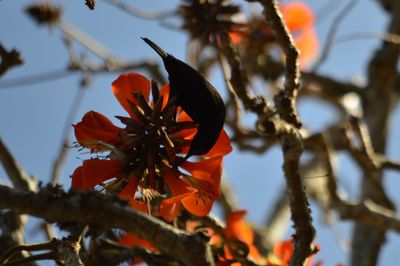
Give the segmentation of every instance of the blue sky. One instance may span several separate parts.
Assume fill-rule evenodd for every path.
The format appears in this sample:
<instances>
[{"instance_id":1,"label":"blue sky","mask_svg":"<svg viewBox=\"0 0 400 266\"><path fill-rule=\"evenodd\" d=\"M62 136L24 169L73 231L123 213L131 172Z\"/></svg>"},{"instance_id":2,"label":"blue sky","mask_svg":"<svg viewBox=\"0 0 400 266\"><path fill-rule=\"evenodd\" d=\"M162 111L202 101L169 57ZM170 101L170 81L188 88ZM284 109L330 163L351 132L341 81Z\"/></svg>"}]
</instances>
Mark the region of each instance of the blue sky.
<instances>
[{"instance_id":1,"label":"blue sky","mask_svg":"<svg viewBox=\"0 0 400 266\"><path fill-rule=\"evenodd\" d=\"M3 88L4 82L51 71L65 69L68 62L68 54L62 41L60 31L37 26L23 13L23 9L30 1L22 0L18 1L2 0L0 4L0 41L7 48L17 48L25 59L25 65L12 69L0 79L0 136L24 168L43 182L48 182L53 161L61 144L60 140L68 111L78 90L80 74L73 74L61 79L12 88ZM147 58L160 63L159 57L139 38L145 36L153 40L178 58L184 59L186 55L187 36L181 32L165 27L158 22L135 18L99 0L94 12L85 8L82 1L54 1L64 6L64 19L73 24L99 41L116 56L123 59L139 60ZM283 182L281 167L281 151L277 146L262 156L235 151L225 159L225 171L236 191L241 207L249 210L248 218L255 223L261 223L266 215L267 208L280 192ZM366 64L380 41L370 39L359 39L335 44L327 61L319 70L323 73L344 80L365 75ZM92 85L87 89L74 121L78 122L84 113L90 110L96 110L111 118L125 113L112 94L110 85L118 74L100 74L95 76ZM359 32L383 33L387 22L383 12L377 5L375 0L359 1L357 6L342 22L338 37ZM322 215L317 208L313 207L313 216L318 230L317 241L323 248L317 257L325 261L325 265L334 265L339 262L346 262L346 254L337 246L336 237L350 240L350 223L338 221L335 226L335 233L322 222ZM336 117L333 109L310 99L299 103L300 114L306 126L312 130L319 130L334 122ZM358 191L359 175L356 168L346 156L341 156L342 166L339 171L350 192L356 197ZM381 256L380 265L394 265L395 258L399 258L397 248L400 244L400 239L397 234L389 233L387 245ZM332 9L321 17L317 25L318 35L323 46L332 18L348 1L340 1L339 8ZM398 109L393 118L394 122L388 147L390 156L395 159L400 157L399 141L393 137L399 135L400 115ZM62 176L62 182L67 189L69 186L69 176L80 163L82 155L76 150L72 149ZM137 7L146 10L171 10L180 1L133 1ZM400 198L396 189L400 186L398 173L390 172L385 179L385 184L390 195L396 203L400 203ZM220 91L224 89L223 80L217 69L210 80ZM306 0L315 12L323 8L328 1ZM0 167L0 181L5 183L6 177L4 171ZM179 20L167 19L168 24L179 26ZM90 55L89 59L97 59Z\"/></svg>"}]
</instances>

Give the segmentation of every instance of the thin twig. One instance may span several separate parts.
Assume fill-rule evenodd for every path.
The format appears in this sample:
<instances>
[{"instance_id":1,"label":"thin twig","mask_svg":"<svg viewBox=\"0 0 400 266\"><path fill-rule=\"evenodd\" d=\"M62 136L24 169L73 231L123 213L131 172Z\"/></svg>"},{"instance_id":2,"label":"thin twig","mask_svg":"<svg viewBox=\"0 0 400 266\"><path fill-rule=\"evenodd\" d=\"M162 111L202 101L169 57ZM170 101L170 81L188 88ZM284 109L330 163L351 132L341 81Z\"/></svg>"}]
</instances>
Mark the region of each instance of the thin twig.
<instances>
[{"instance_id":1,"label":"thin twig","mask_svg":"<svg viewBox=\"0 0 400 266\"><path fill-rule=\"evenodd\" d=\"M66 69L61 69L59 70L54 70L38 74L36 74L28 76L15 78L14 79L2 80L0 83L0 89L4 89L24 86L31 85L38 83L46 82L68 77L72 75L74 73Z\"/></svg>"},{"instance_id":2,"label":"thin twig","mask_svg":"<svg viewBox=\"0 0 400 266\"><path fill-rule=\"evenodd\" d=\"M400 45L400 35L396 34L386 33L366 32L354 32L356 33L352 33L337 37L335 43L340 43L357 40L362 39L372 39L384 41L390 43L397 45Z\"/></svg>"},{"instance_id":3,"label":"thin twig","mask_svg":"<svg viewBox=\"0 0 400 266\"><path fill-rule=\"evenodd\" d=\"M86 88L82 87L78 89L78 90L75 96L68 113L64 126L62 136L62 143L59 149L59 151L55 161L54 161L51 174L50 182L54 184L58 183L60 179L61 173L62 168L67 158L68 158L69 148L71 146L71 142L69 138L69 133L72 127L71 126L76 114L83 99L84 92L86 91Z\"/></svg>"},{"instance_id":4,"label":"thin twig","mask_svg":"<svg viewBox=\"0 0 400 266\"><path fill-rule=\"evenodd\" d=\"M26 265L26 263L43 260L56 260L56 262L59 258L57 252L53 251L45 253L34 255L28 257L17 259L8 263L1 264L1 265L6 266L15 266Z\"/></svg>"},{"instance_id":5,"label":"thin twig","mask_svg":"<svg viewBox=\"0 0 400 266\"><path fill-rule=\"evenodd\" d=\"M41 243L29 244L15 246L6 251L5 253L1 255L0 259L0 263L7 263L15 253L23 251L37 251L51 249L56 249L60 242L60 241L56 239L52 239L52 240L45 242Z\"/></svg>"},{"instance_id":6,"label":"thin twig","mask_svg":"<svg viewBox=\"0 0 400 266\"><path fill-rule=\"evenodd\" d=\"M25 171L18 163L11 153L0 138L0 160L3 166L15 188L22 190L29 191L35 191L37 186L37 180L32 177L28 175Z\"/></svg>"},{"instance_id":7,"label":"thin twig","mask_svg":"<svg viewBox=\"0 0 400 266\"><path fill-rule=\"evenodd\" d=\"M233 45L228 34L226 33L220 33L219 37L220 39L218 43L217 42L217 47L220 46L220 50L224 53L225 57L229 64L231 68L231 73L228 83L229 81L231 87L232 88L228 89L234 91L237 96L242 102L245 109L253 112L260 115L266 113L264 112L272 113L265 101L265 99L261 97L252 97L247 90L248 78L246 73L242 67L240 62L240 58L239 54L237 50ZM224 64L222 64L224 73L227 69L224 69Z\"/></svg>"},{"instance_id":8,"label":"thin twig","mask_svg":"<svg viewBox=\"0 0 400 266\"><path fill-rule=\"evenodd\" d=\"M336 0L331 0L329 1L325 1L324 6L323 6L318 10L315 12L317 20L316 23L321 23L324 19L329 18L329 15L332 14L333 10L337 7L340 2Z\"/></svg>"},{"instance_id":9,"label":"thin twig","mask_svg":"<svg viewBox=\"0 0 400 266\"><path fill-rule=\"evenodd\" d=\"M116 7L125 12L135 17L136 17L149 20L161 20L172 16L177 14L177 10L164 11L158 12L152 12L141 10L129 4L127 4L119 0L103 0L103 2L105 2Z\"/></svg>"},{"instance_id":10,"label":"thin twig","mask_svg":"<svg viewBox=\"0 0 400 266\"><path fill-rule=\"evenodd\" d=\"M96 55L100 57L101 59L108 60L115 59L115 58L109 51L109 50L96 40L70 23L66 21L60 21L57 25L60 30L87 48Z\"/></svg>"}]
</instances>

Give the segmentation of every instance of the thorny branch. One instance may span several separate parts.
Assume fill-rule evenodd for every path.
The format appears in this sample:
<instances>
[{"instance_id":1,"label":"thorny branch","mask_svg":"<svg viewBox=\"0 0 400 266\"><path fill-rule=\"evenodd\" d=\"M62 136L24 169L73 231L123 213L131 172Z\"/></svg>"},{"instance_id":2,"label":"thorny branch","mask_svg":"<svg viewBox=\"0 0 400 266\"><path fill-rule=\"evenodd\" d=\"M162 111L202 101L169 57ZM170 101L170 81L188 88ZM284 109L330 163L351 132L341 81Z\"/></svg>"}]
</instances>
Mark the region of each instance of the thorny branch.
<instances>
[{"instance_id":1,"label":"thorny branch","mask_svg":"<svg viewBox=\"0 0 400 266\"><path fill-rule=\"evenodd\" d=\"M295 104L299 88L299 82L300 74L298 62L298 52L290 33L283 21L276 1L262 1L264 8L264 15L278 39L283 49L286 56L286 65L284 89L279 92L274 98L277 112L282 120L287 122L288 124L281 128L273 126L274 131L278 132L281 129L286 128L285 133L281 137L282 148L284 157L284 161L283 170L284 170L290 209L296 232L295 239L295 249L289 265L302 265L308 256L316 251L312 246L315 234L315 230L312 224L312 220L308 201L304 189L300 174L300 158L303 148L302 138L298 129L301 125Z\"/></svg>"}]
</instances>

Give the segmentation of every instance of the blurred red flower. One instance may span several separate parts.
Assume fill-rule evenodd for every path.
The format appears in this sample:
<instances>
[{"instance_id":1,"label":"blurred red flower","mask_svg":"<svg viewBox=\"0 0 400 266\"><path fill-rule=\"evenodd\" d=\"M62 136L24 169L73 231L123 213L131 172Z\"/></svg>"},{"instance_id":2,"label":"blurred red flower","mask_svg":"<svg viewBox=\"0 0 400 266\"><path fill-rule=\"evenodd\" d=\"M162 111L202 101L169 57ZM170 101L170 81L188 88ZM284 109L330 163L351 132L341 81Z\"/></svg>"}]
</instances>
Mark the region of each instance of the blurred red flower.
<instances>
[{"instance_id":1,"label":"blurred red flower","mask_svg":"<svg viewBox=\"0 0 400 266\"><path fill-rule=\"evenodd\" d=\"M264 266L265 259L260 254L254 244L254 237L252 228L243 218L247 212L246 210L241 210L239 211L233 211L228 215L225 227L217 229L209 227L204 227L201 223L201 221L195 221L191 220L187 221L186 226L187 231L192 232L198 229L207 232L207 235L210 237L209 244L213 246L213 250L219 250L215 253L219 255L215 256L217 266L229 266L227 265L237 266L241 265L240 261L243 259L250 260Z\"/></svg>"},{"instance_id":2,"label":"blurred red flower","mask_svg":"<svg viewBox=\"0 0 400 266\"><path fill-rule=\"evenodd\" d=\"M279 242L274 245L273 252L273 257L270 261L270 265L273 266L288 266L293 255L294 250L293 239L292 239L284 241L280 242ZM321 266L323 262L317 262L316 264L312 264L314 257L315 254L306 259L305 266Z\"/></svg>"},{"instance_id":3,"label":"blurred red flower","mask_svg":"<svg viewBox=\"0 0 400 266\"><path fill-rule=\"evenodd\" d=\"M292 34L296 45L300 52L299 60L302 68L307 67L316 56L317 56L319 48L319 41L314 27L315 21L315 15L305 2L295 1L287 4L281 4L280 8L283 17L288 28ZM272 42L277 41L265 19L260 17L254 17L247 24L247 28L248 29L236 32L231 32L230 36L233 43L238 44L245 43L249 46L248 49L262 51ZM259 51L254 54L259 54Z\"/></svg>"},{"instance_id":4,"label":"blurred red flower","mask_svg":"<svg viewBox=\"0 0 400 266\"><path fill-rule=\"evenodd\" d=\"M292 33L297 47L300 51L300 61L303 66L308 65L316 56L318 52L319 47L319 43L317 35L314 27L315 19L314 14L307 4L300 1L296 1L291 3L286 4L282 4L280 7L283 17L289 29Z\"/></svg>"}]
</instances>

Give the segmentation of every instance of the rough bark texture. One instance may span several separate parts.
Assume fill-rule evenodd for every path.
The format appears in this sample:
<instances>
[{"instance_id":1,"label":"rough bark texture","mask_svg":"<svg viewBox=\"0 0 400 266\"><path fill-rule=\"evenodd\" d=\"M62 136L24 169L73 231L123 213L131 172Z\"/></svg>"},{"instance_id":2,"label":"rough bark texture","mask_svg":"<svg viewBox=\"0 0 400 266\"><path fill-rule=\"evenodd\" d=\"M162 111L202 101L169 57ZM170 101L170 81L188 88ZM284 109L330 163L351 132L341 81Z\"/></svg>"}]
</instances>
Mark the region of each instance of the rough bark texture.
<instances>
[{"instance_id":1,"label":"rough bark texture","mask_svg":"<svg viewBox=\"0 0 400 266\"><path fill-rule=\"evenodd\" d=\"M57 189L42 189L39 193L27 192L19 192L5 186L0 186L0 208L10 208L20 213L24 213L43 218L49 221L74 222L100 226L100 228L118 228L134 234L156 245L160 250L187 265L200 266L213 265L213 260L210 253L210 248L207 242L208 238L201 233L191 235L177 229L153 217L138 212L129 207L126 207L114 200L106 200L98 195L90 193L88 194L70 193L66 194L62 191Z\"/></svg>"},{"instance_id":2,"label":"rough bark texture","mask_svg":"<svg viewBox=\"0 0 400 266\"><path fill-rule=\"evenodd\" d=\"M398 46L384 42L378 49L373 56L368 67L368 74L369 82L364 100L365 119L369 130L375 152L385 154L390 122L390 115L397 101L396 90L398 75L396 67L399 57L399 50ZM354 229L353 235L351 259L351 265L356 266L369 266L376 265L382 246L385 241L385 236L386 230L356 222ZM382 171L365 171L362 183L361 201L370 200L377 204L387 208L393 210L394 206L390 199L386 195L382 183ZM390 2L392 8L390 12L391 20L387 33L400 34L400 2L395 0ZM371 186L371 179L376 181L374 186Z\"/></svg>"}]
</instances>

